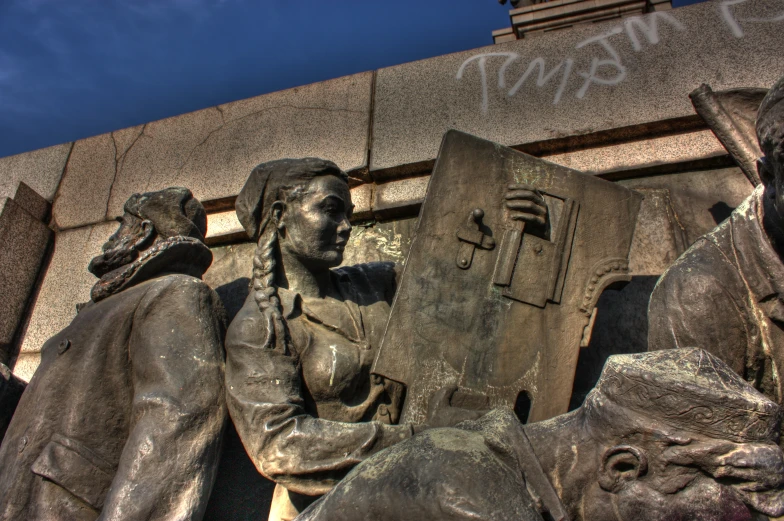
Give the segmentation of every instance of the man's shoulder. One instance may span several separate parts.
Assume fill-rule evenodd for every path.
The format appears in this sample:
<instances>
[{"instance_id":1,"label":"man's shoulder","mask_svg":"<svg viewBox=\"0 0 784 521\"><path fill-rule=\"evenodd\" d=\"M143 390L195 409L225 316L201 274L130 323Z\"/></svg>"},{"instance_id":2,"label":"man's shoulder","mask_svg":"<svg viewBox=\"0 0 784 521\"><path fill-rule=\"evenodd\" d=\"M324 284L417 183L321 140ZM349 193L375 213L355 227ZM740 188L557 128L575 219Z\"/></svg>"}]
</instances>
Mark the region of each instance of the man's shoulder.
<instances>
[{"instance_id":1,"label":"man's shoulder","mask_svg":"<svg viewBox=\"0 0 784 521\"><path fill-rule=\"evenodd\" d=\"M657 284L657 289L661 286L686 288L690 291L706 290L715 285L725 286L739 282L739 270L735 256L733 252L729 227L730 223L726 223L709 233L701 237L666 270Z\"/></svg>"},{"instance_id":2,"label":"man's shoulder","mask_svg":"<svg viewBox=\"0 0 784 521\"><path fill-rule=\"evenodd\" d=\"M154 278L137 285L146 292L155 291L163 291L175 289L185 292L210 292L211 288L202 280L196 277L190 275L179 273L171 273Z\"/></svg>"},{"instance_id":3,"label":"man's shoulder","mask_svg":"<svg viewBox=\"0 0 784 521\"><path fill-rule=\"evenodd\" d=\"M212 308L218 311L222 309L219 297L210 286L200 279L186 274L167 274L141 283L137 287L140 292L140 305L145 306L161 305L174 306L180 311L187 309L199 310L205 307Z\"/></svg>"}]
</instances>

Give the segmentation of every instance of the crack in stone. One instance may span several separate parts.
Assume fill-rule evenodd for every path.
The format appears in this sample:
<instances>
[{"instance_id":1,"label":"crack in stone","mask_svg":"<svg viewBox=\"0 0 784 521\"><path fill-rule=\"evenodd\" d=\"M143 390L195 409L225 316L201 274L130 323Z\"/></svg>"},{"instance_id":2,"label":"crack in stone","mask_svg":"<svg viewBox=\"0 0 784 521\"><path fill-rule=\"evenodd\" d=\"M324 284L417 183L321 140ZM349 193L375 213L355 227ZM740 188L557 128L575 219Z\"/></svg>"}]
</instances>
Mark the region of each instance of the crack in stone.
<instances>
[{"instance_id":1,"label":"crack in stone","mask_svg":"<svg viewBox=\"0 0 784 521\"><path fill-rule=\"evenodd\" d=\"M117 178L119 167L118 152L118 148L114 133L115 132L110 132L111 141L114 148L114 174L108 192L105 213L105 219L109 219L109 207L111 199L113 188Z\"/></svg>"},{"instance_id":2,"label":"crack in stone","mask_svg":"<svg viewBox=\"0 0 784 521\"><path fill-rule=\"evenodd\" d=\"M216 128L210 131L201 142L192 148L181 165L176 170L176 174L173 180L173 184L176 185L179 181L182 171L189 162L196 150L207 142L213 134L223 129L226 124L223 111L217 106L212 107L217 110L221 119L221 124ZM236 121L235 119L230 122Z\"/></svg>"},{"instance_id":3,"label":"crack in stone","mask_svg":"<svg viewBox=\"0 0 784 521\"><path fill-rule=\"evenodd\" d=\"M68 171L72 153L75 147L76 141L72 142L64 163L51 205L51 211L50 226L54 227L55 230L60 230L56 220L55 207L62 193L61 190L66 175Z\"/></svg>"},{"instance_id":4,"label":"crack in stone","mask_svg":"<svg viewBox=\"0 0 784 521\"><path fill-rule=\"evenodd\" d=\"M109 209L113 193L115 183L116 183L120 168L123 163L125 158L141 137L145 135L145 131L147 124L145 123L141 130L126 149L122 153L118 155L119 150L115 136L115 132L111 132L110 134L115 151L115 160L114 175L109 188L108 196L106 205L105 218L110 219Z\"/></svg>"},{"instance_id":5,"label":"crack in stone","mask_svg":"<svg viewBox=\"0 0 784 521\"><path fill-rule=\"evenodd\" d=\"M136 144L141 137L145 135L145 131L147 126L146 122L142 127L141 131L134 139L131 143L121 155L117 160L123 160L131 150ZM149 135L145 137L150 137Z\"/></svg>"},{"instance_id":6,"label":"crack in stone","mask_svg":"<svg viewBox=\"0 0 784 521\"><path fill-rule=\"evenodd\" d=\"M182 171L188 164L195 152L202 146L216 133L220 131L227 125L257 115L274 110L286 109L290 109L312 111L343 112L363 115L366 113L360 110L340 109L336 109L321 107L312 107L284 104L258 110L230 120L226 122L224 111L218 106L213 107L220 113L222 123L219 127L209 132L203 140L194 147L185 159L183 163L177 168L174 180L178 180Z\"/></svg>"}]
</instances>

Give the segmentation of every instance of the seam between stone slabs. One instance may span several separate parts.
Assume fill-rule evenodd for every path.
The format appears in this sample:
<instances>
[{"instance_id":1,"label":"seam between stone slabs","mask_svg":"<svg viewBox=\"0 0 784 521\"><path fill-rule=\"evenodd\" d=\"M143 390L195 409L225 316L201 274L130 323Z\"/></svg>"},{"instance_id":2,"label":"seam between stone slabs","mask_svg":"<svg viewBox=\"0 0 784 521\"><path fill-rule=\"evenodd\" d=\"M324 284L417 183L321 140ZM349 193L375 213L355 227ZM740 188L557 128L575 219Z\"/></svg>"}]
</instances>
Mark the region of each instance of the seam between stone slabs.
<instances>
[{"instance_id":1,"label":"seam between stone slabs","mask_svg":"<svg viewBox=\"0 0 784 521\"><path fill-rule=\"evenodd\" d=\"M537 157L546 158L547 156L633 143L664 137L686 134L707 130L708 126L697 114L656 121L580 134L573 134L561 137L508 146L513 149ZM424 160L377 169L370 168L370 174L374 181L385 182L398 179L423 175L432 170L436 158Z\"/></svg>"},{"instance_id":2,"label":"seam between stone slabs","mask_svg":"<svg viewBox=\"0 0 784 521\"><path fill-rule=\"evenodd\" d=\"M374 180L370 172L370 167L372 158L374 133L375 111L376 88L377 82L377 70L372 70L371 80L370 103L368 118L368 129L366 141L367 143L366 162L367 168L367 176L372 182Z\"/></svg>"}]
</instances>

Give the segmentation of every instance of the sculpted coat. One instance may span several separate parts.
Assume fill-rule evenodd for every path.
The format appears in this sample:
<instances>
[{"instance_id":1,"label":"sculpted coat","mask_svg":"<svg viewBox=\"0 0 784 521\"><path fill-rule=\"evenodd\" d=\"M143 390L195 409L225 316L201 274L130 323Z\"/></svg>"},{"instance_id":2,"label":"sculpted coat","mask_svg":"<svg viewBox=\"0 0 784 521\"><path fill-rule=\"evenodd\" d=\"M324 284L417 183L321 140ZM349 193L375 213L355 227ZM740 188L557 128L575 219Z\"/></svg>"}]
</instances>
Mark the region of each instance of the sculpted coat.
<instances>
[{"instance_id":1,"label":"sculpted coat","mask_svg":"<svg viewBox=\"0 0 784 521\"><path fill-rule=\"evenodd\" d=\"M704 347L723 360L747 381L779 404L783 403L781 382L777 377L784 368L780 366L784 357L784 266L762 227L762 201L764 190L761 185L728 219L713 231L703 236L668 269L657 284L649 304L649 350L685 347Z\"/></svg>"},{"instance_id":2,"label":"sculpted coat","mask_svg":"<svg viewBox=\"0 0 784 521\"><path fill-rule=\"evenodd\" d=\"M212 254L200 240L179 236L156 243L135 261L109 273L93 290L93 299L82 307L71 324L44 344L41 364L27 387L0 448L0 521L54 520L201 520L214 479L221 435L226 416L223 387L222 319L217 295L199 278L211 262Z\"/></svg>"}]
</instances>

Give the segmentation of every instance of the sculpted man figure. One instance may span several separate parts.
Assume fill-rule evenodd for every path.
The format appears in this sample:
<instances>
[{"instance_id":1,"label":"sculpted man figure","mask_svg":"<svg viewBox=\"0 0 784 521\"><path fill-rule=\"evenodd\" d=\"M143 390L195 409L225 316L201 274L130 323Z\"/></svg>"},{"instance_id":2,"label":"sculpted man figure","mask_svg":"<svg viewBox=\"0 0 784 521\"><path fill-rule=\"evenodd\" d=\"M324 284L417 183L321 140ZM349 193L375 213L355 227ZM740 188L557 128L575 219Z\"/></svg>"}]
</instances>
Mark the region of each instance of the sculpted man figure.
<instances>
[{"instance_id":1,"label":"sculpted man figure","mask_svg":"<svg viewBox=\"0 0 784 521\"><path fill-rule=\"evenodd\" d=\"M649 350L683 347L703 346L719 357L756 388L780 404L784 404L781 376L784 369L784 244L784 77L773 86L760 105L756 126L759 143L764 155L758 164L762 185L717 228L699 239L666 271L657 284L649 302Z\"/></svg>"},{"instance_id":2,"label":"sculpted man figure","mask_svg":"<svg viewBox=\"0 0 784 521\"><path fill-rule=\"evenodd\" d=\"M597 385L579 409L544 422L522 425L511 411L498 409L477 420L460 423L457 427L427 430L364 461L330 492L298 517L296 521L429 521L434 520L555 521L664 521L752 521L758 513L777 517L784 512L784 455L778 445L780 408L741 379L728 366L705 351L693 349L611 356Z\"/></svg>"},{"instance_id":3,"label":"sculpted man figure","mask_svg":"<svg viewBox=\"0 0 784 521\"><path fill-rule=\"evenodd\" d=\"M122 520L201 520L215 475L221 435L226 415L223 390L222 310L217 295L199 279L213 259L203 240L206 232L206 214L200 202L186 188L170 188L157 192L134 195L126 202L120 226L103 247L103 253L91 261L88 269L100 279L70 325L43 345L41 365L25 391L0 448L0 521L54 520L63 521Z\"/></svg>"}]
</instances>

